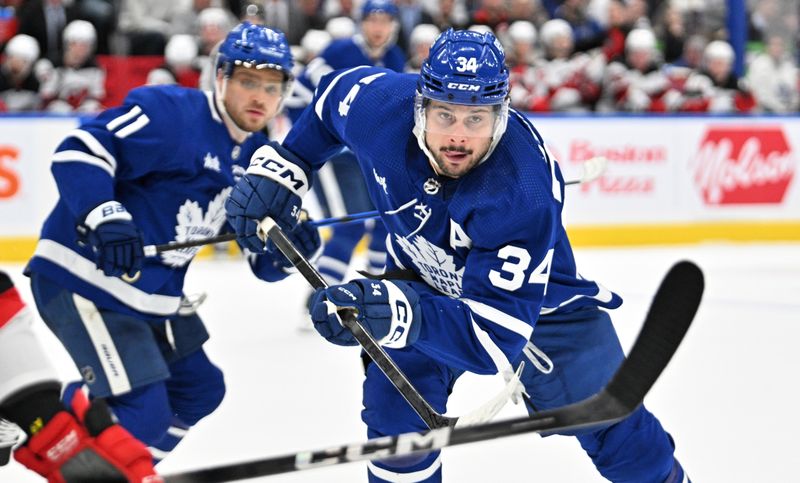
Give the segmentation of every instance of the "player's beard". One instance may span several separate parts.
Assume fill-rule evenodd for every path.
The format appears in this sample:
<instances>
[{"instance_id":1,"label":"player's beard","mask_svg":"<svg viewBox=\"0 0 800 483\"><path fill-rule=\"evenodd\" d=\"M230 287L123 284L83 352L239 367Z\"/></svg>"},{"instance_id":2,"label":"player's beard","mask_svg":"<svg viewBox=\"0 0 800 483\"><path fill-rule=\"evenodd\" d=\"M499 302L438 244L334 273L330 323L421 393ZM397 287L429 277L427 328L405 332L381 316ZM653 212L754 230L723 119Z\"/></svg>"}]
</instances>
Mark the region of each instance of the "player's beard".
<instances>
[{"instance_id":1,"label":"player's beard","mask_svg":"<svg viewBox=\"0 0 800 483\"><path fill-rule=\"evenodd\" d=\"M269 118L269 110L267 106L257 105L259 106L245 106L239 111L234 114L236 115L231 115L231 118L238 128L244 131L251 132L256 132L262 130L266 127ZM247 118L249 115L247 111L250 108L257 109L263 113L261 120L255 120Z\"/></svg>"},{"instance_id":2,"label":"player's beard","mask_svg":"<svg viewBox=\"0 0 800 483\"><path fill-rule=\"evenodd\" d=\"M476 166L485 153L485 150L480 153L480 155L475 155L475 150L459 146L443 146L433 153L434 160L436 164L436 170L439 175L446 176L452 178L458 178L466 174ZM449 152L453 152L467 155L467 157L456 165L444 156Z\"/></svg>"}]
</instances>

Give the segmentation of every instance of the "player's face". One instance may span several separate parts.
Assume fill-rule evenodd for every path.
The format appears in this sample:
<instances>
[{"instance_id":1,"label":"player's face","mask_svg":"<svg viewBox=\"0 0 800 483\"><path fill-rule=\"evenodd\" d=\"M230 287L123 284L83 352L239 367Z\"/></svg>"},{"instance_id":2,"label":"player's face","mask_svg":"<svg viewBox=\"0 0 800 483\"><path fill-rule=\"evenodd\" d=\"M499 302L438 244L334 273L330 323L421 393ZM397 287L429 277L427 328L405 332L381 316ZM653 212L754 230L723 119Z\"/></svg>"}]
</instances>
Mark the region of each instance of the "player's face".
<instances>
[{"instance_id":1,"label":"player's face","mask_svg":"<svg viewBox=\"0 0 800 483\"><path fill-rule=\"evenodd\" d=\"M277 114L283 93L283 73L270 69L258 70L237 66L228 81L224 99L225 108L232 119L240 129L251 132L262 130L271 119Z\"/></svg>"},{"instance_id":2,"label":"player's face","mask_svg":"<svg viewBox=\"0 0 800 483\"><path fill-rule=\"evenodd\" d=\"M459 105L431 100L425 109L425 138L427 146L434 158L440 174L448 177L457 178L466 174L478 163L488 150L491 143L496 117L495 110L492 106L474 105Z\"/></svg>"},{"instance_id":3,"label":"player's face","mask_svg":"<svg viewBox=\"0 0 800 483\"><path fill-rule=\"evenodd\" d=\"M388 42L393 32L394 26L393 19L391 15L384 13L372 13L365 18L362 22L362 31L365 40L368 45L373 48L377 48L382 46Z\"/></svg>"}]
</instances>

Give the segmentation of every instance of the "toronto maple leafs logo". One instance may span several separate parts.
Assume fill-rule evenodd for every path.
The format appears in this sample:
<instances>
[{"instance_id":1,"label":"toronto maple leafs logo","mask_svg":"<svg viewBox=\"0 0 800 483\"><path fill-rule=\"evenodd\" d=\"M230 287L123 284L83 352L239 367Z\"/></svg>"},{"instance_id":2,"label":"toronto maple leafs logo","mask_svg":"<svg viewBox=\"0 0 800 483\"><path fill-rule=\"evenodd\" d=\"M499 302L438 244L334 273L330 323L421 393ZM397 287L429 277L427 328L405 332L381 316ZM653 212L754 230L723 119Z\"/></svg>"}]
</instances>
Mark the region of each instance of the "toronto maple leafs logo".
<instances>
[{"instance_id":1,"label":"toronto maple leafs logo","mask_svg":"<svg viewBox=\"0 0 800 483\"><path fill-rule=\"evenodd\" d=\"M205 214L197 202L187 199L179 209L176 217L177 223L175 227L176 237L174 242L183 242L216 236L226 219L224 207L224 203L233 187L227 187L218 193L209 203ZM201 247L192 247L183 249L161 252L162 262L172 267L180 267L189 263Z\"/></svg>"},{"instance_id":2,"label":"toronto maple leafs logo","mask_svg":"<svg viewBox=\"0 0 800 483\"><path fill-rule=\"evenodd\" d=\"M408 256L412 259L418 270L419 275L432 286L442 293L453 298L457 298L461 295L464 267L457 269L452 256L443 249L431 243L423 237L418 235L409 240L405 237L395 235L398 244Z\"/></svg>"}]
</instances>

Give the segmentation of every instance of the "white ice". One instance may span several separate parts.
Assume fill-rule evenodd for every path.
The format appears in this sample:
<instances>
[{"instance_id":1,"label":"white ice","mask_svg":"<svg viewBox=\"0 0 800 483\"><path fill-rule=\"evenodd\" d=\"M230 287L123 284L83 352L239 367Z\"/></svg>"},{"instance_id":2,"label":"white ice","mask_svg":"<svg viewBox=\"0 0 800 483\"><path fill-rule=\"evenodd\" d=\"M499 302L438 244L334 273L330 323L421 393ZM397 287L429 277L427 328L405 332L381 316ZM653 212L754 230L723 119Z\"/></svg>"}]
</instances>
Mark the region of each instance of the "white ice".
<instances>
[{"instance_id":1,"label":"white ice","mask_svg":"<svg viewBox=\"0 0 800 483\"><path fill-rule=\"evenodd\" d=\"M630 348L658 283L672 263L684 258L697 262L706 274L706 291L698 316L674 359L645 401L676 439L678 457L697 483L797 482L797 435L800 431L800 387L797 376L800 364L800 244L739 245L719 243L673 247L576 250L580 272L622 295L626 303L612 315L624 347ZM330 345L313 332L303 332L303 305L308 289L298 274L283 283L269 285L255 280L241 261L198 260L189 273L187 293L206 290L210 296L200 310L212 336L205 349L226 374L228 394L218 411L199 423L160 468L163 474L364 440L366 432L359 418L361 372L357 349ZM444 449L445 482L604 482L573 438L524 435ZM452 415L474 408L502 385L497 378L464 376L459 382L449 408ZM266 478L267 482L366 482L363 462ZM42 324L42 337L65 380L77 375L66 353ZM0 470L0 481L18 483L42 481L13 462ZM27 281L21 274L21 265L7 265L27 300L31 301ZM523 414L521 407L508 406L500 415L503 419Z\"/></svg>"}]
</instances>

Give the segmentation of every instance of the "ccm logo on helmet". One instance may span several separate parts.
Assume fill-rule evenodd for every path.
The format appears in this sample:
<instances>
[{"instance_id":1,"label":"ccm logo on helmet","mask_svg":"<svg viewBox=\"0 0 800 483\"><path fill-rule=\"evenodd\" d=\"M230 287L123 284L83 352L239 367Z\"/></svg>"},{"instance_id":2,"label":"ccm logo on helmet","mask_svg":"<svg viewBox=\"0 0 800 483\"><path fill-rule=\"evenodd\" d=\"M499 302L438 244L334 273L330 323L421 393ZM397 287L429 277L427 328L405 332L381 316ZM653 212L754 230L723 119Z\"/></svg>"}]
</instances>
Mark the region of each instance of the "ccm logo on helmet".
<instances>
[{"instance_id":1,"label":"ccm logo on helmet","mask_svg":"<svg viewBox=\"0 0 800 483\"><path fill-rule=\"evenodd\" d=\"M454 89L462 91L474 91L476 92L480 90L480 87L478 86L453 82L449 82L447 86L448 89Z\"/></svg>"}]
</instances>

